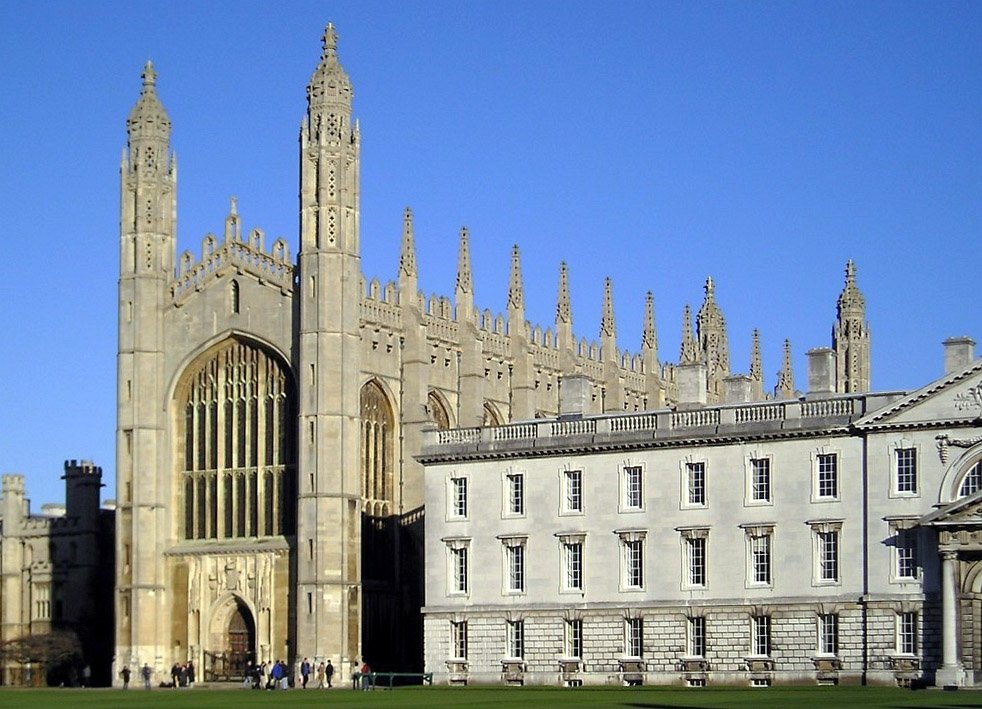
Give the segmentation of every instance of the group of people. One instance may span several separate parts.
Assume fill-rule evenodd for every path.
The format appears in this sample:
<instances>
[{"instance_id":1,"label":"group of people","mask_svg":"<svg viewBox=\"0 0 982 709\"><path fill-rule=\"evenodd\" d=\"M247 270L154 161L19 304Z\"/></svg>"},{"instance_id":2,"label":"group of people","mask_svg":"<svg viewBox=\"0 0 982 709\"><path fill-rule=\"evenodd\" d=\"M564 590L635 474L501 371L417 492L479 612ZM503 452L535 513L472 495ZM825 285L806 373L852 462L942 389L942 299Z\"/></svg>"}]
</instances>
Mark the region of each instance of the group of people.
<instances>
[{"instance_id":1,"label":"group of people","mask_svg":"<svg viewBox=\"0 0 982 709\"><path fill-rule=\"evenodd\" d=\"M176 663L172 666L170 674L172 681L172 688L185 687L190 687L194 685L195 679L195 668L192 660L185 663Z\"/></svg>"},{"instance_id":2,"label":"group of people","mask_svg":"<svg viewBox=\"0 0 982 709\"><path fill-rule=\"evenodd\" d=\"M272 663L264 662L258 665L247 663L243 679L243 686L258 689L266 688L271 690L279 688L285 690L289 688L290 670L286 663L280 659ZM306 690L312 674L316 671L317 688L332 688L335 669L331 661L320 662L316 668L305 657L299 668L299 685Z\"/></svg>"}]
</instances>

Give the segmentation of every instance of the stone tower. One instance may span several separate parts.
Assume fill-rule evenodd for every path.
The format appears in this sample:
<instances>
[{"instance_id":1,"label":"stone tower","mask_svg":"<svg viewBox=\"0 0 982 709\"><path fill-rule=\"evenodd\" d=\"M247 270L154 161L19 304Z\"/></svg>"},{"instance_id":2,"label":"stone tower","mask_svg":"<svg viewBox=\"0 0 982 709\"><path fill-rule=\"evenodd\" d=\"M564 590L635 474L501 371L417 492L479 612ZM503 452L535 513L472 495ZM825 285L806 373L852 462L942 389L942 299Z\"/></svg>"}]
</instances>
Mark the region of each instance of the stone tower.
<instances>
[{"instance_id":1,"label":"stone tower","mask_svg":"<svg viewBox=\"0 0 982 709\"><path fill-rule=\"evenodd\" d=\"M352 85L338 59L336 30L329 24L324 32L322 57L307 86L308 107L300 132L300 225L299 280L307 288L299 304L299 371L301 395L298 402L300 434L297 533L298 540L296 633L298 647L313 655L338 657L343 665L360 657L360 521L362 492L360 479L359 384L360 363L359 306L362 292L359 247L359 132L352 120Z\"/></svg>"},{"instance_id":2,"label":"stone tower","mask_svg":"<svg viewBox=\"0 0 982 709\"><path fill-rule=\"evenodd\" d=\"M116 643L118 652L149 658L159 658L160 639L168 637L165 568L161 562L165 551L165 536L158 532L169 525L168 514L173 510L165 464L165 424L163 367L164 331L161 317L174 268L176 241L176 160L170 149L170 120L156 93L154 68L149 61L143 72L142 92L127 121L127 144L120 167L120 250L117 421L117 483L118 495Z\"/></svg>"},{"instance_id":3,"label":"stone tower","mask_svg":"<svg viewBox=\"0 0 982 709\"><path fill-rule=\"evenodd\" d=\"M865 300L856 283L856 270L854 262L850 259L845 266L845 283L837 302L837 319L833 329L833 348L836 354L836 392L841 393L865 392L870 390L870 329L865 317Z\"/></svg>"}]
</instances>

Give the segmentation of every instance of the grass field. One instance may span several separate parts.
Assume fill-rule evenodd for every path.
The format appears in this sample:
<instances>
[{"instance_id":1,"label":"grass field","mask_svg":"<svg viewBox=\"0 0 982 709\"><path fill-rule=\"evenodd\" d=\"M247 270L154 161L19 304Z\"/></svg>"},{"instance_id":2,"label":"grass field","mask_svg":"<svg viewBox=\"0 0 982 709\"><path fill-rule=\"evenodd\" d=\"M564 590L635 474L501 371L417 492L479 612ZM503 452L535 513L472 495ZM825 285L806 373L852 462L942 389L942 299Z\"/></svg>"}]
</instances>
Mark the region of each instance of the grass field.
<instances>
[{"instance_id":1,"label":"grass field","mask_svg":"<svg viewBox=\"0 0 982 709\"><path fill-rule=\"evenodd\" d=\"M408 708L527 709L532 707L658 709L681 707L692 709L764 708L771 707L897 709L912 707L982 707L982 691L964 690L953 692L934 690L913 691L893 688L802 687L751 689L706 688L702 689L634 688L480 688L414 687L388 691L358 692L347 689L271 691L251 691L238 689L197 688L189 690L155 689L149 692L140 689L120 690L98 689L0 689L0 708L65 707L69 709L88 707L136 707L240 708L254 706L335 707L345 709L356 707Z\"/></svg>"}]
</instances>

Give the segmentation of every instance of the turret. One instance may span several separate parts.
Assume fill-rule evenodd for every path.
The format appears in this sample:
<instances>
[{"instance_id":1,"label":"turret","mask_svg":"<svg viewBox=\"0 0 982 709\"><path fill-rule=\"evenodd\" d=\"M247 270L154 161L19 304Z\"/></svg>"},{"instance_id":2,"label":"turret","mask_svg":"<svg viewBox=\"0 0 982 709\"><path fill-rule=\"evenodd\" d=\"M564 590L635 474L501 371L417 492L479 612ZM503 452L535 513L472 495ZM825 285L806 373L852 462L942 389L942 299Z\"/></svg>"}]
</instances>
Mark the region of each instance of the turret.
<instances>
[{"instance_id":1,"label":"turret","mask_svg":"<svg viewBox=\"0 0 982 709\"><path fill-rule=\"evenodd\" d=\"M100 503L100 491L102 487L102 469L89 461L65 460L64 465L64 479L66 483L66 516L77 519L80 529L88 531L94 529L97 522Z\"/></svg>"},{"instance_id":2,"label":"turret","mask_svg":"<svg viewBox=\"0 0 982 709\"><path fill-rule=\"evenodd\" d=\"M4 526L4 534L9 535L18 528L20 523L28 514L27 503L25 495L25 484L23 475L11 474L4 474L2 478L2 506L0 512Z\"/></svg>"},{"instance_id":3,"label":"turret","mask_svg":"<svg viewBox=\"0 0 982 709\"><path fill-rule=\"evenodd\" d=\"M865 300L856 284L856 270L853 261L848 260L845 270L845 283L837 302L837 320L833 328L833 348L836 354L836 393L852 393L869 391L871 383L870 360L870 330L865 318Z\"/></svg>"}]
</instances>

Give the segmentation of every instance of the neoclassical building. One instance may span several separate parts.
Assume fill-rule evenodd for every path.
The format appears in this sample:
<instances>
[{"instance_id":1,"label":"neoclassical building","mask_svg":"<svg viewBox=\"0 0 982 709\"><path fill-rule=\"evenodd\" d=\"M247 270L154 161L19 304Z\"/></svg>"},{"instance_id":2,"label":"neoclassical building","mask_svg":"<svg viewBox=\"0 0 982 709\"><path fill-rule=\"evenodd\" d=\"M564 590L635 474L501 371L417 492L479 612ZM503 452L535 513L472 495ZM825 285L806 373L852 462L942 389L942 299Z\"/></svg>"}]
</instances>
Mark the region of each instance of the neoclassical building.
<instances>
[{"instance_id":1,"label":"neoclassical building","mask_svg":"<svg viewBox=\"0 0 982 709\"><path fill-rule=\"evenodd\" d=\"M669 407L638 413L588 414L591 383L578 375L562 378L560 416L500 426L426 432L421 460L426 464L425 661L438 682L515 684L649 683L703 686L707 684L840 683L982 685L982 362L969 338L946 340L944 376L913 392L859 393L835 383L856 371L827 347L809 351L808 394L790 399L752 402L747 384L730 388L722 403L709 403L703 393ZM700 361L680 365L677 377L701 382L707 365Z\"/></svg>"},{"instance_id":2,"label":"neoclassical building","mask_svg":"<svg viewBox=\"0 0 982 709\"><path fill-rule=\"evenodd\" d=\"M423 295L418 288L412 213L405 210L397 278L385 284L362 273L359 195L361 133L352 115L353 85L339 62L335 29L326 27L320 61L310 78L300 136L300 216L296 244L243 225L233 198L221 232L203 236L199 252L177 251L177 163L170 144L171 121L157 93L157 73L148 62L139 97L128 118L121 166L117 461L116 668L149 664L161 673L174 662L194 660L207 679L233 676L245 662L306 657L344 667L364 656L377 668L421 667L424 475L417 461L425 428L493 426L558 414L560 376L580 373L587 383L585 409L591 413L655 410L694 397L713 404L724 400L728 388L742 388L749 401L796 397L788 350L775 394L765 393L757 334L746 333L752 365L746 376L730 373L726 325L710 279L693 327L688 309L684 312L684 344L679 364L660 361L657 349L653 299L649 294L638 352L623 351L616 340L612 285L606 281L598 342L574 338L567 267L559 267L556 319L548 328L526 322L519 250L512 251L507 306L500 315L474 303L467 228L460 230L458 274L452 297ZM837 356L836 391L861 393L869 387L869 332L851 263L832 343Z\"/></svg>"}]
</instances>

